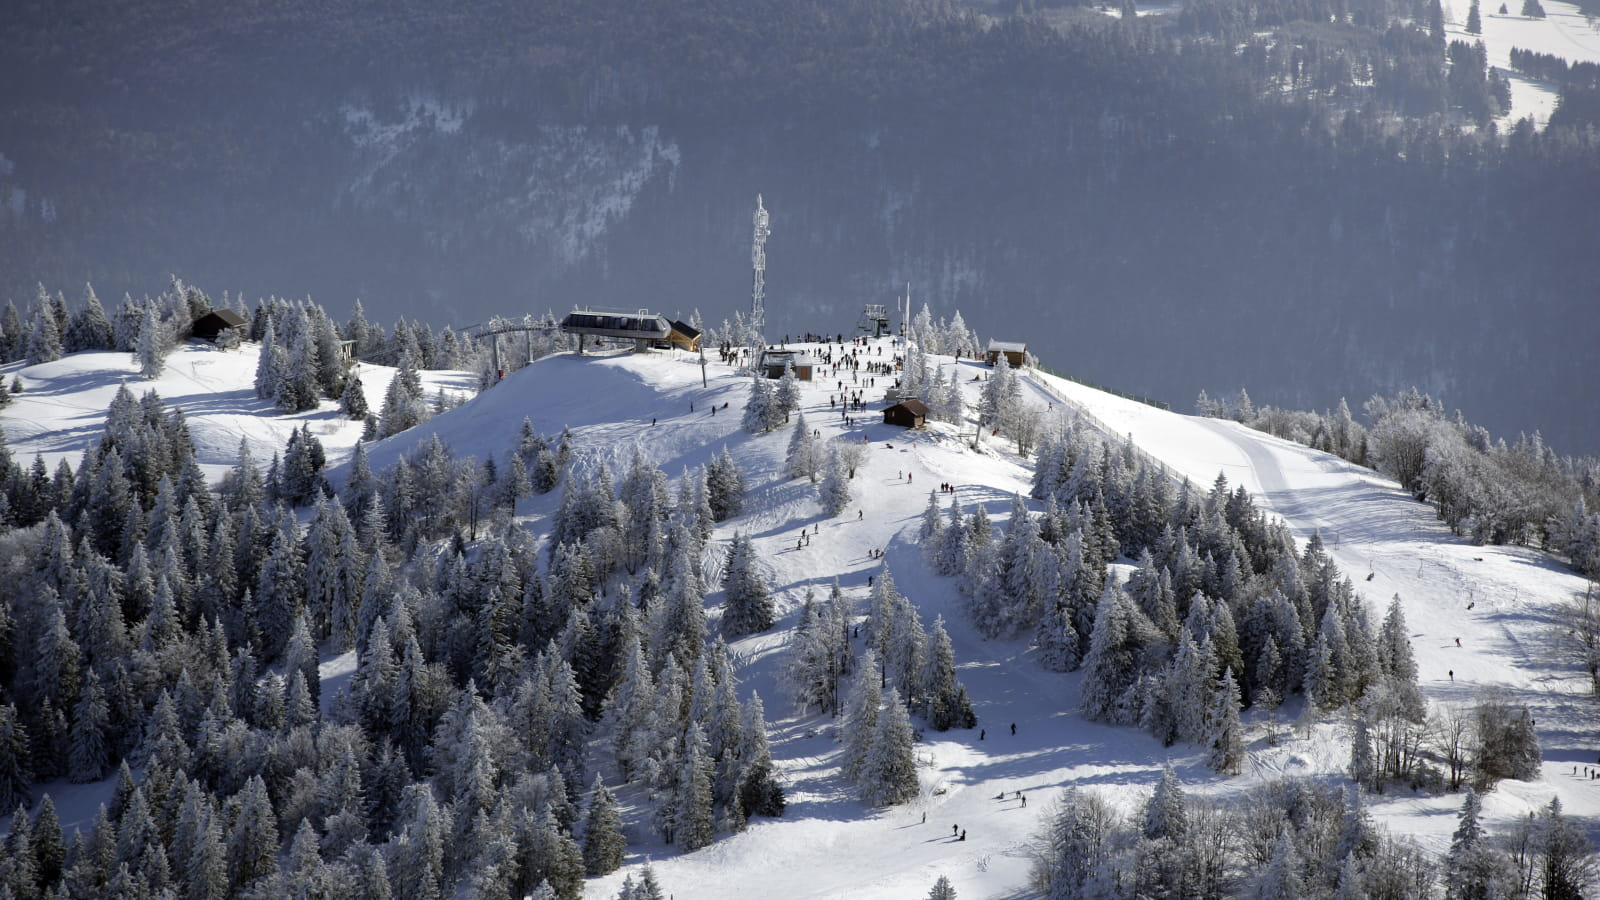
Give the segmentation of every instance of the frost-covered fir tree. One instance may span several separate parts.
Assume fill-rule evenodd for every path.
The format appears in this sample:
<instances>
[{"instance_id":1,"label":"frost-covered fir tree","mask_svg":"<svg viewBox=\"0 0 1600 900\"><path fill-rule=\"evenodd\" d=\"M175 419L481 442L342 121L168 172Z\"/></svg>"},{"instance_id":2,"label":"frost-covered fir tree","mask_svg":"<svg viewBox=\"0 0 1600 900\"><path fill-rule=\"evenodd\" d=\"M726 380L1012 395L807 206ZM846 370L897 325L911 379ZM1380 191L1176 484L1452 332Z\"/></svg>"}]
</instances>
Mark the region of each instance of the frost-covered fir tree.
<instances>
[{"instance_id":1,"label":"frost-covered fir tree","mask_svg":"<svg viewBox=\"0 0 1600 900\"><path fill-rule=\"evenodd\" d=\"M1140 674L1148 624L1126 593L1116 586L1108 583L1098 607L1088 652L1084 662L1085 676L1080 689L1081 708L1086 718L1118 724L1134 724L1138 711L1137 699L1134 694Z\"/></svg>"},{"instance_id":2,"label":"frost-covered fir tree","mask_svg":"<svg viewBox=\"0 0 1600 900\"><path fill-rule=\"evenodd\" d=\"M1445 857L1443 877L1447 900L1492 900L1515 895L1515 879L1508 859L1494 844L1486 833L1481 822L1482 800L1474 789L1468 787L1450 847Z\"/></svg>"},{"instance_id":3,"label":"frost-covered fir tree","mask_svg":"<svg viewBox=\"0 0 1600 900\"><path fill-rule=\"evenodd\" d=\"M973 728L977 721L965 689L956 676L953 646L941 616L936 617L929 639L919 695L930 727L938 732L954 728Z\"/></svg>"},{"instance_id":4,"label":"frost-covered fir tree","mask_svg":"<svg viewBox=\"0 0 1600 900\"><path fill-rule=\"evenodd\" d=\"M1302 875L1303 863L1290 830L1286 828L1279 837L1272 856L1263 870L1254 878L1247 896L1259 900L1281 900L1285 898L1306 896L1304 881Z\"/></svg>"},{"instance_id":5,"label":"frost-covered fir tree","mask_svg":"<svg viewBox=\"0 0 1600 900\"><path fill-rule=\"evenodd\" d=\"M60 359L63 351L60 332L55 318L42 306L35 309L29 323L26 340L26 359L31 366ZM40 291L43 296L43 288L41 284Z\"/></svg>"},{"instance_id":6,"label":"frost-covered fir tree","mask_svg":"<svg viewBox=\"0 0 1600 900\"><path fill-rule=\"evenodd\" d=\"M742 474L725 445L719 454L713 457L706 467L707 500L714 518L718 523L741 513L745 488Z\"/></svg>"},{"instance_id":7,"label":"frost-covered fir tree","mask_svg":"<svg viewBox=\"0 0 1600 900\"><path fill-rule=\"evenodd\" d=\"M398 371L386 391L379 417L379 435L385 438L421 423L428 416L423 396L420 377L411 356L407 354L401 357Z\"/></svg>"},{"instance_id":8,"label":"frost-covered fir tree","mask_svg":"<svg viewBox=\"0 0 1600 900\"><path fill-rule=\"evenodd\" d=\"M760 570L755 549L749 538L741 533L736 533L730 545L724 569L723 584L726 600L723 622L723 631L732 637L768 630L772 626L775 614L774 604L765 578Z\"/></svg>"},{"instance_id":9,"label":"frost-covered fir tree","mask_svg":"<svg viewBox=\"0 0 1600 900\"><path fill-rule=\"evenodd\" d=\"M873 742L882 701L881 678L878 656L869 648L862 656L855 680L846 703L845 719L840 728L844 745L841 760L841 772L848 780L859 780L869 751Z\"/></svg>"},{"instance_id":10,"label":"frost-covered fir tree","mask_svg":"<svg viewBox=\"0 0 1600 900\"><path fill-rule=\"evenodd\" d=\"M924 510L919 530L919 539L925 560L932 560L943 533L943 516L938 504L938 493L930 488L928 502Z\"/></svg>"},{"instance_id":11,"label":"frost-covered fir tree","mask_svg":"<svg viewBox=\"0 0 1600 900\"><path fill-rule=\"evenodd\" d=\"M849 483L849 474L844 465L838 447L830 443L818 491L819 504L828 516L837 516L845 511L852 499Z\"/></svg>"},{"instance_id":12,"label":"frost-covered fir tree","mask_svg":"<svg viewBox=\"0 0 1600 900\"><path fill-rule=\"evenodd\" d=\"M27 731L20 720L15 706L9 703L0 704L0 808L13 809L28 800L28 790L32 781L29 762L29 741Z\"/></svg>"},{"instance_id":13,"label":"frost-covered fir tree","mask_svg":"<svg viewBox=\"0 0 1600 900\"><path fill-rule=\"evenodd\" d=\"M63 352L70 353L91 350L115 350L115 338L110 321L92 286L86 283L83 307L72 317L68 328L63 337Z\"/></svg>"},{"instance_id":14,"label":"frost-covered fir tree","mask_svg":"<svg viewBox=\"0 0 1600 900\"><path fill-rule=\"evenodd\" d=\"M772 396L776 414L780 417L782 422L787 422L791 413L799 408L800 398L800 389L793 364L786 362L784 371Z\"/></svg>"},{"instance_id":15,"label":"frost-covered fir tree","mask_svg":"<svg viewBox=\"0 0 1600 900\"><path fill-rule=\"evenodd\" d=\"M1376 655L1379 672L1395 695L1403 713L1411 721L1420 722L1426 713L1426 702L1417 683L1418 672L1409 638L1409 633L1399 595L1397 593L1392 599L1383 624L1380 629Z\"/></svg>"},{"instance_id":16,"label":"frost-covered fir tree","mask_svg":"<svg viewBox=\"0 0 1600 900\"><path fill-rule=\"evenodd\" d=\"M929 893L928 900L956 900L957 894L948 877L941 875L936 881Z\"/></svg>"},{"instance_id":17,"label":"frost-covered fir tree","mask_svg":"<svg viewBox=\"0 0 1600 900\"><path fill-rule=\"evenodd\" d=\"M1220 687L1214 694L1208 716L1209 733L1207 742L1209 746L1208 765L1217 772L1230 775L1238 774L1244 759L1244 730L1240 720L1240 692L1231 670L1224 670Z\"/></svg>"},{"instance_id":18,"label":"frost-covered fir tree","mask_svg":"<svg viewBox=\"0 0 1600 900\"><path fill-rule=\"evenodd\" d=\"M1075 670L1081 662L1079 650L1081 640L1073 624L1072 610L1064 603L1056 602L1041 618L1035 630L1034 645L1037 650L1040 665L1049 671L1066 672Z\"/></svg>"},{"instance_id":19,"label":"frost-covered fir tree","mask_svg":"<svg viewBox=\"0 0 1600 900\"><path fill-rule=\"evenodd\" d=\"M825 458L825 452L809 427L802 412L797 415L795 426L788 448L786 463L786 470L790 477L795 478L804 477L815 483L821 471Z\"/></svg>"},{"instance_id":20,"label":"frost-covered fir tree","mask_svg":"<svg viewBox=\"0 0 1600 900\"><path fill-rule=\"evenodd\" d=\"M620 867L625 855L626 841L621 830L621 819L617 802L605 785L599 773L596 773L582 831L583 835L583 854L586 871L591 876L606 875Z\"/></svg>"},{"instance_id":21,"label":"frost-covered fir tree","mask_svg":"<svg viewBox=\"0 0 1600 900\"><path fill-rule=\"evenodd\" d=\"M90 668L73 715L68 752L68 779L75 783L88 783L102 778L113 761L107 735L111 726L109 709L102 691L98 674Z\"/></svg>"},{"instance_id":22,"label":"frost-covered fir tree","mask_svg":"<svg viewBox=\"0 0 1600 900\"><path fill-rule=\"evenodd\" d=\"M712 784L713 763L709 755L706 739L698 723L691 723L684 739L683 770L679 780L679 791L674 839L680 848L688 852L707 846L714 840Z\"/></svg>"},{"instance_id":23,"label":"frost-covered fir tree","mask_svg":"<svg viewBox=\"0 0 1600 900\"><path fill-rule=\"evenodd\" d=\"M737 770L740 775L737 800L743 818L755 815L773 817L782 816L787 801L771 756L763 704L759 695L753 693L749 702L744 706L739 747L737 749Z\"/></svg>"},{"instance_id":24,"label":"frost-covered fir tree","mask_svg":"<svg viewBox=\"0 0 1600 900\"><path fill-rule=\"evenodd\" d=\"M884 698L884 704L877 717L871 741L863 759L857 780L863 801L874 806L894 805L916 797L919 790L915 764L914 734L907 712L897 690L891 687Z\"/></svg>"},{"instance_id":25,"label":"frost-covered fir tree","mask_svg":"<svg viewBox=\"0 0 1600 900\"><path fill-rule=\"evenodd\" d=\"M148 305L145 309L139 332L136 356L139 366L141 376L147 379L153 379L159 376L164 369L166 357L171 348L170 333L168 326L159 319L153 305Z\"/></svg>"},{"instance_id":26,"label":"frost-covered fir tree","mask_svg":"<svg viewBox=\"0 0 1600 900\"><path fill-rule=\"evenodd\" d=\"M762 433L772 430L783 418L783 414L778 404L770 381L757 372L751 376L751 390L745 406L741 422L743 428L752 433Z\"/></svg>"},{"instance_id":27,"label":"frost-covered fir tree","mask_svg":"<svg viewBox=\"0 0 1600 900\"><path fill-rule=\"evenodd\" d=\"M338 393L341 414L346 418L355 421L364 421L370 412L363 385L359 373L359 366L351 366L344 374Z\"/></svg>"}]
</instances>

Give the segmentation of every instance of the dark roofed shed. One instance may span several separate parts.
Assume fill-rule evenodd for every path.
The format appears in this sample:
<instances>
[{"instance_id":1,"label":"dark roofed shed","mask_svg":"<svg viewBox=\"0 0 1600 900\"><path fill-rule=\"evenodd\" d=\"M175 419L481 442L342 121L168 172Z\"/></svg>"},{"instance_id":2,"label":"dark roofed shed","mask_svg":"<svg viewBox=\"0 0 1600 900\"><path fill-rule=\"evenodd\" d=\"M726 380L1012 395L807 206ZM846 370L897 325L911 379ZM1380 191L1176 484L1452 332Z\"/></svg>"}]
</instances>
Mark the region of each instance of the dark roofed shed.
<instances>
[{"instance_id":1,"label":"dark roofed shed","mask_svg":"<svg viewBox=\"0 0 1600 900\"><path fill-rule=\"evenodd\" d=\"M927 407L918 399L907 399L885 409L883 416L883 423L910 428L924 427L928 411Z\"/></svg>"},{"instance_id":2,"label":"dark roofed shed","mask_svg":"<svg viewBox=\"0 0 1600 900\"><path fill-rule=\"evenodd\" d=\"M192 336L214 342L223 330L230 328L242 328L248 324L243 317L229 309L216 309L197 319L191 329Z\"/></svg>"}]
</instances>

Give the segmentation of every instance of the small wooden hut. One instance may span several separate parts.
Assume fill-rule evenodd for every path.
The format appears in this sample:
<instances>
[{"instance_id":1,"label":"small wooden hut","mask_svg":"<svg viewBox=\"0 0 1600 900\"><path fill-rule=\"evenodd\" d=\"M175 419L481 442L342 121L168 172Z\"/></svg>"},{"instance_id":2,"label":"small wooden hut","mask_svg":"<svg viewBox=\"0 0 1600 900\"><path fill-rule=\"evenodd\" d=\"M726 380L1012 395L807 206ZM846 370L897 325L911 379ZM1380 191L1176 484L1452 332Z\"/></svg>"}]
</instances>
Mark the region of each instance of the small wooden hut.
<instances>
[{"instance_id":1,"label":"small wooden hut","mask_svg":"<svg viewBox=\"0 0 1600 900\"><path fill-rule=\"evenodd\" d=\"M919 428L925 425L928 409L919 399L906 399L884 410L883 417L884 424L895 425L908 428Z\"/></svg>"},{"instance_id":2,"label":"small wooden hut","mask_svg":"<svg viewBox=\"0 0 1600 900\"><path fill-rule=\"evenodd\" d=\"M243 317L231 310L223 308L211 311L195 320L191 329L192 336L214 342L223 331L230 328L241 329L248 324Z\"/></svg>"},{"instance_id":3,"label":"small wooden hut","mask_svg":"<svg viewBox=\"0 0 1600 900\"><path fill-rule=\"evenodd\" d=\"M1020 368L1025 365L1027 351L1026 344L1022 342L1007 342L990 339L985 354L987 365L996 366L999 355L1004 354L1010 368Z\"/></svg>"}]
</instances>

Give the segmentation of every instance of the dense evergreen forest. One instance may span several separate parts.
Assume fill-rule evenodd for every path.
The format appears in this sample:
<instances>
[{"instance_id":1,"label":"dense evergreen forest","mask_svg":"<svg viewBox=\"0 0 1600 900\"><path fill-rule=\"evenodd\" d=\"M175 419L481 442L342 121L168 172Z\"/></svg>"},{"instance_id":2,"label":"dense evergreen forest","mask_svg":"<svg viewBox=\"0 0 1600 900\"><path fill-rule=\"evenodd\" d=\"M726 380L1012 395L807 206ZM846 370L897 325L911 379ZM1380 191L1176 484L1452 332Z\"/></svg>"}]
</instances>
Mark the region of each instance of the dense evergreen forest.
<instances>
[{"instance_id":1,"label":"dense evergreen forest","mask_svg":"<svg viewBox=\"0 0 1600 900\"><path fill-rule=\"evenodd\" d=\"M359 297L405 314L456 325L583 303L726 315L747 298L749 205L760 190L774 211L767 317L778 333L829 316L852 322L864 301L887 301L907 281L939 310L961 309L986 335L1028 335L1040 357L1128 391L1182 401L1198 383L1259 385L1258 400L1303 407L1415 386L1458 405L1500 434L1539 429L1557 446L1585 452L1600 443L1593 424L1573 415L1594 380L1595 319L1579 310L1599 276L1598 213L1582 186L1597 184L1592 83L1568 77L1550 129L1485 124L1507 104L1504 82L1472 44L1445 40L1437 3L1195 0L1176 15L1124 20L1086 6L1026 4L997 16L914 0L637 3L285 4L89 3L11 3L0 14L0 252L10 297L27 299L34 283L93 283L112 298L178 271L205 283L347 304ZM1549 78L1554 62L1523 67Z\"/></svg>"}]
</instances>

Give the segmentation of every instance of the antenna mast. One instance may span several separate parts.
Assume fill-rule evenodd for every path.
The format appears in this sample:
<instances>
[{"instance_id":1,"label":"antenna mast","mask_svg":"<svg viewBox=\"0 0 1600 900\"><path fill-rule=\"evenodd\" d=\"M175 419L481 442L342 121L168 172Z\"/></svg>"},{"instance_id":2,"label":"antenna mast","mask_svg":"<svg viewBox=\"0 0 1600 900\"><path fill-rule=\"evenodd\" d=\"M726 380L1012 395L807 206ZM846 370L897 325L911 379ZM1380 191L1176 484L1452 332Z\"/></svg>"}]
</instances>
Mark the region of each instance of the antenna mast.
<instances>
[{"instance_id":1,"label":"antenna mast","mask_svg":"<svg viewBox=\"0 0 1600 900\"><path fill-rule=\"evenodd\" d=\"M770 233L769 216L763 205L762 196L758 194L756 210L753 217L753 234L752 261L754 273L752 300L751 331L759 334L764 324L764 291L765 243Z\"/></svg>"}]
</instances>

